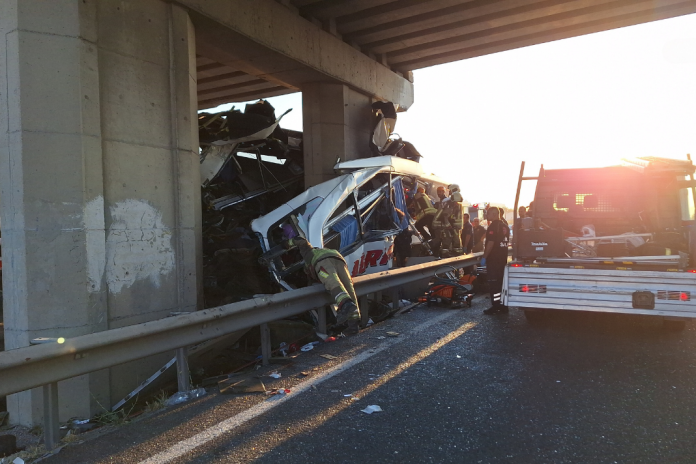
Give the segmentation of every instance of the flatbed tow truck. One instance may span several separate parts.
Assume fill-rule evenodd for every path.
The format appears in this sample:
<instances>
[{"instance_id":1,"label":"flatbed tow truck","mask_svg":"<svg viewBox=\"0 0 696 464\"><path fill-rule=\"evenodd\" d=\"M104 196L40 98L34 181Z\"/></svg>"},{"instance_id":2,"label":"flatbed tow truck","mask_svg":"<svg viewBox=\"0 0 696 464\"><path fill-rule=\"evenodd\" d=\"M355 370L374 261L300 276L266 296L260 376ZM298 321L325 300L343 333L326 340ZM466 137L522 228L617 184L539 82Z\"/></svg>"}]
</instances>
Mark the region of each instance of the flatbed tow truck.
<instances>
[{"instance_id":1,"label":"flatbed tow truck","mask_svg":"<svg viewBox=\"0 0 696 464\"><path fill-rule=\"evenodd\" d=\"M694 213L696 198L693 163L690 158L683 160L652 157L623 160L622 165L601 168L546 170L542 166L538 177L525 177L523 161L517 191L513 240L513 258L506 268L503 286L503 303L521 308L530 322L539 322L548 311L583 311L647 315L662 318L667 329L682 330L686 321L696 318L696 224ZM535 197L531 207L531 217L520 219L517 214L521 185L524 180L537 180Z\"/></svg>"}]
</instances>

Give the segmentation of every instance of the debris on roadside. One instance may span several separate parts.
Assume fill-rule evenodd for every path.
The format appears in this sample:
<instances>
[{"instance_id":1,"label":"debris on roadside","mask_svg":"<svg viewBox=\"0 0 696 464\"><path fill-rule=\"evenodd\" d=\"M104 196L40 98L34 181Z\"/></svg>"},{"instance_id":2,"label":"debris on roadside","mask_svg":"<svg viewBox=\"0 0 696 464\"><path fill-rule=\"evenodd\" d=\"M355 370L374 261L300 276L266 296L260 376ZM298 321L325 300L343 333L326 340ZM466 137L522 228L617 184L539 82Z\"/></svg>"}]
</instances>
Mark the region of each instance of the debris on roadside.
<instances>
[{"instance_id":1,"label":"debris on roadside","mask_svg":"<svg viewBox=\"0 0 696 464\"><path fill-rule=\"evenodd\" d=\"M266 396L270 396L272 397L268 399L277 399L287 394L291 393L291 390L283 388L277 388L279 389L273 389L265 392Z\"/></svg>"},{"instance_id":2,"label":"debris on roadside","mask_svg":"<svg viewBox=\"0 0 696 464\"><path fill-rule=\"evenodd\" d=\"M360 411L367 414L371 414L375 412L381 412L383 411L381 407L377 405L369 405L364 409Z\"/></svg>"},{"instance_id":3,"label":"debris on roadside","mask_svg":"<svg viewBox=\"0 0 696 464\"><path fill-rule=\"evenodd\" d=\"M268 376L274 378L274 379L278 379L282 377L282 374L277 372L273 372L269 374L268 375Z\"/></svg>"},{"instance_id":4,"label":"debris on roadside","mask_svg":"<svg viewBox=\"0 0 696 464\"><path fill-rule=\"evenodd\" d=\"M300 348L301 351L304 352L310 351L314 349L315 344L317 344L320 342L312 342L305 345Z\"/></svg>"},{"instance_id":5,"label":"debris on roadside","mask_svg":"<svg viewBox=\"0 0 696 464\"><path fill-rule=\"evenodd\" d=\"M205 388L196 388L198 389L191 390L187 392L178 392L173 395L165 402L166 406L171 406L183 403L184 402L204 396L206 392Z\"/></svg>"},{"instance_id":6,"label":"debris on roadside","mask_svg":"<svg viewBox=\"0 0 696 464\"><path fill-rule=\"evenodd\" d=\"M397 332L388 331L390 332L386 332L386 335L390 337L397 337L401 334Z\"/></svg>"},{"instance_id":7,"label":"debris on roadside","mask_svg":"<svg viewBox=\"0 0 696 464\"><path fill-rule=\"evenodd\" d=\"M329 354L321 354L320 356L326 359L330 360L337 359L337 357Z\"/></svg>"},{"instance_id":8,"label":"debris on roadside","mask_svg":"<svg viewBox=\"0 0 696 464\"><path fill-rule=\"evenodd\" d=\"M74 436L75 435L82 434L95 428L99 425L93 422L88 419L84 420L73 420L69 422L68 427Z\"/></svg>"}]
</instances>

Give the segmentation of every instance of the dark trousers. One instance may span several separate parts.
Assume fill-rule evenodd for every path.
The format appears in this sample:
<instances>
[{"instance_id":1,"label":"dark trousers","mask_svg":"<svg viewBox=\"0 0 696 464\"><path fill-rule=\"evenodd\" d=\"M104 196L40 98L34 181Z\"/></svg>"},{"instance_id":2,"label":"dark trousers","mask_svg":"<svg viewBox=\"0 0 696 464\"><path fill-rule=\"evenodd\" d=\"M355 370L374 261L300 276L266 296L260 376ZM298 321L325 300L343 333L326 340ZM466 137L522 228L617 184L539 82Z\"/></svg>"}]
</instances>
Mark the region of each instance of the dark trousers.
<instances>
[{"instance_id":1,"label":"dark trousers","mask_svg":"<svg viewBox=\"0 0 696 464\"><path fill-rule=\"evenodd\" d=\"M502 289L505 267L507 260L507 256L499 257L494 257L492 256L487 259L487 264L486 268L487 274L487 281L492 305L502 305Z\"/></svg>"},{"instance_id":2,"label":"dark trousers","mask_svg":"<svg viewBox=\"0 0 696 464\"><path fill-rule=\"evenodd\" d=\"M426 225L431 232L433 228L432 223L435 216L434 214L427 214L420 219L415 223L415 227L426 241L430 240L432 237L424 228Z\"/></svg>"}]
</instances>

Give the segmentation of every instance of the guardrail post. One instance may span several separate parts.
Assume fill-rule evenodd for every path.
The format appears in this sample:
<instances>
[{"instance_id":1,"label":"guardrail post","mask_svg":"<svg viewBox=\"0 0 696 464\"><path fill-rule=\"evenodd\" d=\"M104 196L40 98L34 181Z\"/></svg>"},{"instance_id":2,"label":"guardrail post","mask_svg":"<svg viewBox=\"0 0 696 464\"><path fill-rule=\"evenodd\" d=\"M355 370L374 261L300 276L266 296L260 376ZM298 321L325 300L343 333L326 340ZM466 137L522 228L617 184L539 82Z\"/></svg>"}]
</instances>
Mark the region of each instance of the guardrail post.
<instances>
[{"instance_id":1,"label":"guardrail post","mask_svg":"<svg viewBox=\"0 0 696 464\"><path fill-rule=\"evenodd\" d=\"M400 302L399 292L399 288L398 287L394 287L390 289L389 290L389 295L392 301L392 308L394 311L398 310Z\"/></svg>"},{"instance_id":2,"label":"guardrail post","mask_svg":"<svg viewBox=\"0 0 696 464\"><path fill-rule=\"evenodd\" d=\"M44 438L45 445L47 450L52 450L60 440L59 407L58 409L58 390L57 381L43 386Z\"/></svg>"},{"instance_id":3,"label":"guardrail post","mask_svg":"<svg viewBox=\"0 0 696 464\"><path fill-rule=\"evenodd\" d=\"M317 331L326 335L327 331L327 313L330 309L326 307L322 307L317 309L317 314L318 318L317 323Z\"/></svg>"},{"instance_id":4,"label":"guardrail post","mask_svg":"<svg viewBox=\"0 0 696 464\"><path fill-rule=\"evenodd\" d=\"M359 297L358 298L359 302L358 303L361 316L361 326L366 327L368 323L369 319L369 310L368 295L364 295Z\"/></svg>"},{"instance_id":5,"label":"guardrail post","mask_svg":"<svg viewBox=\"0 0 696 464\"><path fill-rule=\"evenodd\" d=\"M262 364L265 366L269 364L271 353L271 347L270 330L267 323L260 324L261 338L262 360Z\"/></svg>"},{"instance_id":6,"label":"guardrail post","mask_svg":"<svg viewBox=\"0 0 696 464\"><path fill-rule=\"evenodd\" d=\"M176 350L177 379L178 381L178 392L187 392L191 390L190 379L190 374L188 360L188 351L187 347L181 347Z\"/></svg>"}]
</instances>

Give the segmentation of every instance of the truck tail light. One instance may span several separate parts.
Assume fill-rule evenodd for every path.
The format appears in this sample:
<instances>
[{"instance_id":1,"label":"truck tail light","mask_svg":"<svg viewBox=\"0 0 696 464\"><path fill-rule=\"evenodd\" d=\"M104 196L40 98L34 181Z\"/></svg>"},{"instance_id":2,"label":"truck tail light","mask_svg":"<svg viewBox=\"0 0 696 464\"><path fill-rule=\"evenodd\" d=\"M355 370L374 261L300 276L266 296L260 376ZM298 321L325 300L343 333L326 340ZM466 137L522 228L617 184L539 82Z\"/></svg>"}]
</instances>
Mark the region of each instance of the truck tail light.
<instances>
[{"instance_id":1,"label":"truck tail light","mask_svg":"<svg viewBox=\"0 0 696 464\"><path fill-rule=\"evenodd\" d=\"M546 285L538 285L520 284L519 287L519 292L524 293L546 293L547 289Z\"/></svg>"},{"instance_id":2,"label":"truck tail light","mask_svg":"<svg viewBox=\"0 0 696 464\"><path fill-rule=\"evenodd\" d=\"M691 296L690 292L684 291L667 291L663 290L657 292L657 299L673 301L691 301Z\"/></svg>"},{"instance_id":3,"label":"truck tail light","mask_svg":"<svg viewBox=\"0 0 696 464\"><path fill-rule=\"evenodd\" d=\"M517 263L511 263L510 266L513 267L517 268L518 267L523 267L523 264Z\"/></svg>"}]
</instances>

